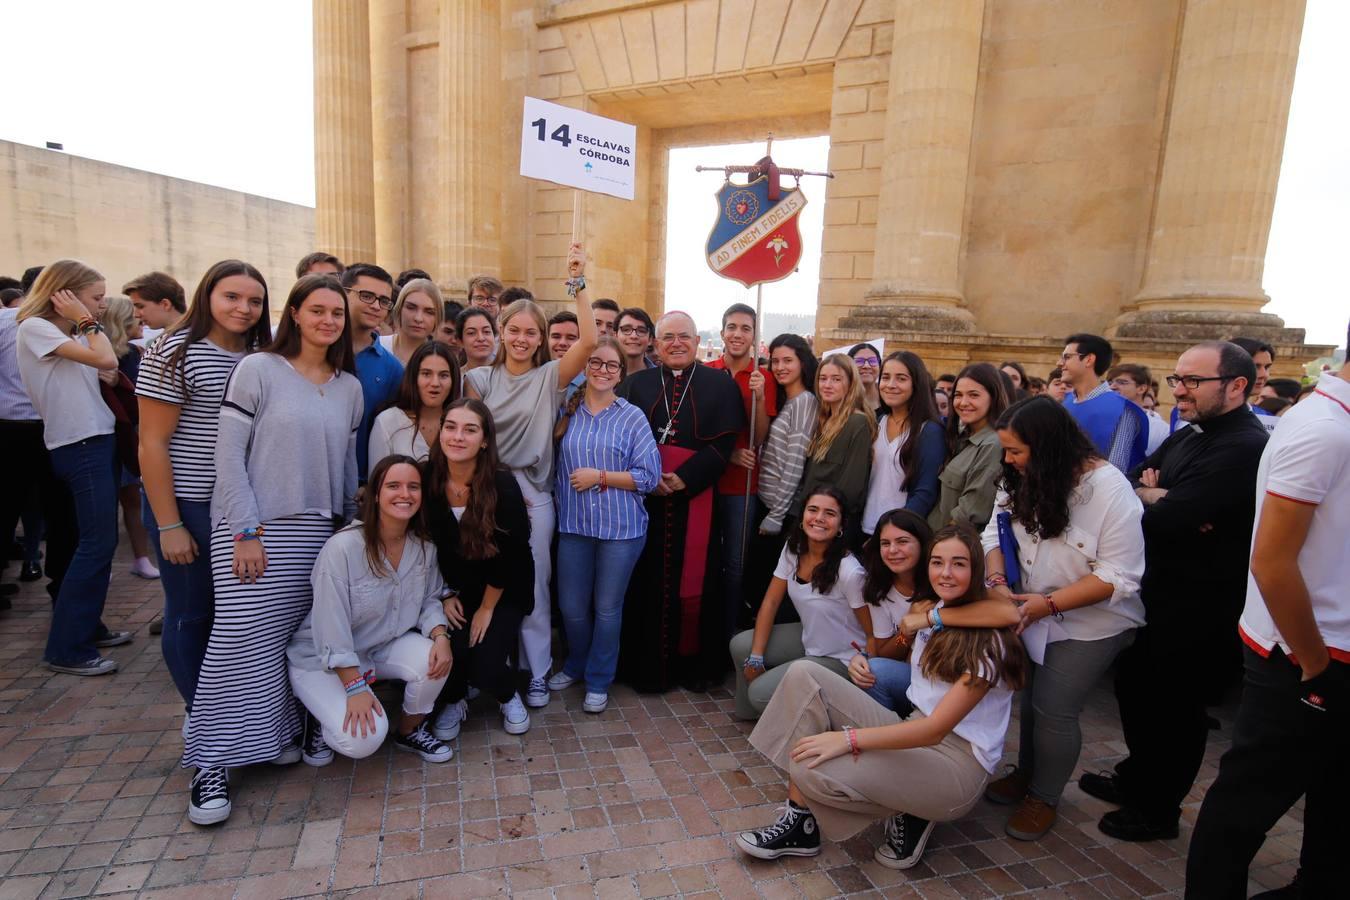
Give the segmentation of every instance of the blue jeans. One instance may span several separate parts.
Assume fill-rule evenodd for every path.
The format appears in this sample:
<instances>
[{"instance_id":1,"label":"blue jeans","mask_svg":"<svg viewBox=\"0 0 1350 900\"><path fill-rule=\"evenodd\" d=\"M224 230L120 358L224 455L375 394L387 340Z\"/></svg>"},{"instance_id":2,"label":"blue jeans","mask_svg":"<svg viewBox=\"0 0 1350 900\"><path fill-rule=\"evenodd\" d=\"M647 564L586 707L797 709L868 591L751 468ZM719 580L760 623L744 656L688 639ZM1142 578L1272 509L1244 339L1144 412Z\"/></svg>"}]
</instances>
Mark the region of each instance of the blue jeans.
<instances>
[{"instance_id":1,"label":"blue jeans","mask_svg":"<svg viewBox=\"0 0 1350 900\"><path fill-rule=\"evenodd\" d=\"M907 697L907 691L911 681L911 665L907 662L881 657L873 657L868 660L869 667L876 679L876 683L866 691L871 697L903 718L912 710L912 705Z\"/></svg>"},{"instance_id":2,"label":"blue jeans","mask_svg":"<svg viewBox=\"0 0 1350 900\"><path fill-rule=\"evenodd\" d=\"M108 433L50 450L54 474L67 486L73 501L78 527L78 542L56 597L45 655L47 662L75 666L100 656L93 642L108 633L101 620L111 575L111 565L117 546L118 484L114 436Z\"/></svg>"},{"instance_id":3,"label":"blue jeans","mask_svg":"<svg viewBox=\"0 0 1350 900\"><path fill-rule=\"evenodd\" d=\"M163 629L161 637L162 653L171 677L190 711L200 670L210 636L214 614L214 595L210 549L211 524L210 517L210 501L177 500L178 511L185 528L197 546L197 556L191 564L180 565L165 561L161 550L158 526L149 502L142 492L142 518L158 561L165 600Z\"/></svg>"},{"instance_id":4,"label":"blue jeans","mask_svg":"<svg viewBox=\"0 0 1350 900\"><path fill-rule=\"evenodd\" d=\"M614 679L618 659L624 598L632 572L645 544L645 537L622 540L601 540L568 533L559 533L557 578L559 599L568 646L568 656L562 670L573 678L584 679L587 691L606 694Z\"/></svg>"},{"instance_id":5,"label":"blue jeans","mask_svg":"<svg viewBox=\"0 0 1350 900\"><path fill-rule=\"evenodd\" d=\"M755 495L743 496L717 493L716 498L716 514L721 534L725 624L726 639L740 632L743 619L749 616L744 587L744 565L750 542L757 533L757 525L766 512ZM751 603L758 604L761 598L755 597ZM746 504L752 504L747 518ZM751 538L747 540L746 530L750 530Z\"/></svg>"}]
</instances>

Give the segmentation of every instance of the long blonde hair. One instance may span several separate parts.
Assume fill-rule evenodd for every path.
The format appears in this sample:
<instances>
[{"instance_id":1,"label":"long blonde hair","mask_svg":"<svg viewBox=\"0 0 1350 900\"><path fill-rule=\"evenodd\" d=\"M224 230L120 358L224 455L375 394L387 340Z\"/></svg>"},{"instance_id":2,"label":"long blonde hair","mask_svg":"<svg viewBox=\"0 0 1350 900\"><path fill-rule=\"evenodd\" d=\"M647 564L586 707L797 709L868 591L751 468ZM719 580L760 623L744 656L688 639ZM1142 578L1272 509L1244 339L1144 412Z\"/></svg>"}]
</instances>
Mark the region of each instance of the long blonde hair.
<instances>
[{"instance_id":1,"label":"long blonde hair","mask_svg":"<svg viewBox=\"0 0 1350 900\"><path fill-rule=\"evenodd\" d=\"M498 346L497 353L492 363L494 367L504 365L508 358L505 338L503 337L506 324L515 316L522 313L530 315L538 326L540 334L540 344L534 355L532 368L538 368L549 362L551 358L547 337L548 333L547 319L539 305L531 300L523 298L513 302L500 312L497 321Z\"/></svg>"},{"instance_id":2,"label":"long blonde hair","mask_svg":"<svg viewBox=\"0 0 1350 900\"><path fill-rule=\"evenodd\" d=\"M401 328L401 316L407 297L414 293L423 293L433 301L435 321L432 331L433 336L438 332L444 321L444 302L442 294L437 285L429 279L417 278L408 281L399 292L397 300L391 313L392 323L396 331Z\"/></svg>"},{"instance_id":3,"label":"long blonde hair","mask_svg":"<svg viewBox=\"0 0 1350 900\"><path fill-rule=\"evenodd\" d=\"M135 321L134 308L128 297L120 295L109 295L106 299L106 306L101 322L116 357L120 360L130 349L130 340L129 331Z\"/></svg>"},{"instance_id":4,"label":"long blonde hair","mask_svg":"<svg viewBox=\"0 0 1350 900\"><path fill-rule=\"evenodd\" d=\"M46 266L34 282L19 308L17 322L35 316L44 317L53 311L52 296L63 289L76 292L96 282L105 280L103 275L83 262L72 259L60 259Z\"/></svg>"},{"instance_id":5,"label":"long blonde hair","mask_svg":"<svg viewBox=\"0 0 1350 900\"><path fill-rule=\"evenodd\" d=\"M862 415L868 424L871 439L875 439L877 428L876 418L865 411L864 395L858 372L853 361L847 354L839 353L825 358L817 368L815 394L820 399L815 433L808 451L809 456L818 462L824 460L833 443L843 430L853 414ZM831 405L822 399L819 387L819 380L828 367L835 367L845 374L848 384L843 400L837 404Z\"/></svg>"}]
</instances>

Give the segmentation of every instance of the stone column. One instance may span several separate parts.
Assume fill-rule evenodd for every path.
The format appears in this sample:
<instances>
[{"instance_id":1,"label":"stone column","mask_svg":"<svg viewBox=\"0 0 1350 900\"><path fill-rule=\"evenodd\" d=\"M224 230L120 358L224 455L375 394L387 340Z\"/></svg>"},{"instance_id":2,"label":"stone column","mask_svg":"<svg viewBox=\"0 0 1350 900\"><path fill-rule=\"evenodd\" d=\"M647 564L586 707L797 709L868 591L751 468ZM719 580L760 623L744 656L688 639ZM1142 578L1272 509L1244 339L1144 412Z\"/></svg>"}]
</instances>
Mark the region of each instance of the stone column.
<instances>
[{"instance_id":1,"label":"stone column","mask_svg":"<svg viewBox=\"0 0 1350 900\"><path fill-rule=\"evenodd\" d=\"M896 321L889 327L915 331L974 331L973 317L963 304L960 263L985 0L897 0L884 138L884 152L875 247L873 283L865 295L867 308L858 312L870 318L882 314Z\"/></svg>"},{"instance_id":2,"label":"stone column","mask_svg":"<svg viewBox=\"0 0 1350 900\"><path fill-rule=\"evenodd\" d=\"M336 254L344 263L375 260L375 249L368 10L366 0L313 0L314 55L316 218L316 247Z\"/></svg>"},{"instance_id":3,"label":"stone column","mask_svg":"<svg viewBox=\"0 0 1350 900\"><path fill-rule=\"evenodd\" d=\"M442 272L455 293L464 293L468 277L478 273L498 274L500 267L501 209L500 182L502 167L509 165L501 146L503 110L499 101L502 63L500 49L501 18L498 0L460 0L442 3L440 20L442 144L441 149L442 184L446 215Z\"/></svg>"},{"instance_id":4,"label":"stone column","mask_svg":"<svg viewBox=\"0 0 1350 900\"><path fill-rule=\"evenodd\" d=\"M371 107L373 162L373 202L376 254L380 264L395 274L408 266L407 227L409 181L406 36L407 20L405 0L371 0L369 19L371 55Z\"/></svg>"},{"instance_id":5,"label":"stone column","mask_svg":"<svg viewBox=\"0 0 1350 900\"><path fill-rule=\"evenodd\" d=\"M1261 283L1289 111L1305 5L1304 0L1186 0L1160 172L1141 290L1113 326L1110 333L1128 337L1174 336L1201 339L1239 332L1260 333L1283 327L1280 318L1259 312L1269 299Z\"/></svg>"}]
</instances>

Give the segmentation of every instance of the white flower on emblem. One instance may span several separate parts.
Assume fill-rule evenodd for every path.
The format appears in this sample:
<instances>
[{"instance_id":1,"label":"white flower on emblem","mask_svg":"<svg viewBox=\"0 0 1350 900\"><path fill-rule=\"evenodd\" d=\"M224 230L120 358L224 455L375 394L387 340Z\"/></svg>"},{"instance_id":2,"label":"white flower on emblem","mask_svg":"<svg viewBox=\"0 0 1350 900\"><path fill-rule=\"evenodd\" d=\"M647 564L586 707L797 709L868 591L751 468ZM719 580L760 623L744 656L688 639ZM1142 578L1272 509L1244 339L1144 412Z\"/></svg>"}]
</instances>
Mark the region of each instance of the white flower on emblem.
<instances>
[{"instance_id":1,"label":"white flower on emblem","mask_svg":"<svg viewBox=\"0 0 1350 900\"><path fill-rule=\"evenodd\" d=\"M774 252L776 267L780 265L783 251L790 247L789 243L783 238L781 234L777 234L765 245Z\"/></svg>"}]
</instances>

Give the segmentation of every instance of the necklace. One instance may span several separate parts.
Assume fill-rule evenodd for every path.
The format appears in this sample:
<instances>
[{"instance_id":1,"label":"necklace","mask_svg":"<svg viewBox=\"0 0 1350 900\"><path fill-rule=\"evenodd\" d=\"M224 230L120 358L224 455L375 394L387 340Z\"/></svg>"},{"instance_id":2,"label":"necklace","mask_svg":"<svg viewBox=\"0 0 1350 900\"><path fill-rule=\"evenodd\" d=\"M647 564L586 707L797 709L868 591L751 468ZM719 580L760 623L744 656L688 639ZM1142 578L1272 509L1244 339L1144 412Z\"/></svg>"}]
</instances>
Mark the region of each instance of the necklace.
<instances>
[{"instance_id":1,"label":"necklace","mask_svg":"<svg viewBox=\"0 0 1350 900\"><path fill-rule=\"evenodd\" d=\"M671 439L674 427L673 420L678 414L690 392L691 388L687 386L675 408L673 414L670 408L668 396L665 389L664 366L661 371L662 391L662 397L667 415L667 422L659 433L658 444L665 444Z\"/></svg>"},{"instance_id":2,"label":"necklace","mask_svg":"<svg viewBox=\"0 0 1350 900\"><path fill-rule=\"evenodd\" d=\"M467 499L469 492L469 485L460 486L451 482L447 482L450 495L453 502L456 499Z\"/></svg>"}]
</instances>

